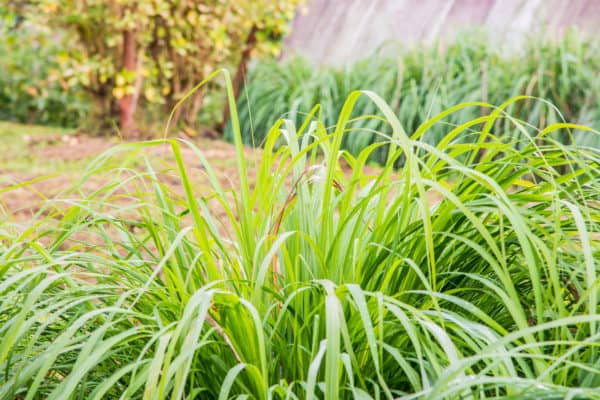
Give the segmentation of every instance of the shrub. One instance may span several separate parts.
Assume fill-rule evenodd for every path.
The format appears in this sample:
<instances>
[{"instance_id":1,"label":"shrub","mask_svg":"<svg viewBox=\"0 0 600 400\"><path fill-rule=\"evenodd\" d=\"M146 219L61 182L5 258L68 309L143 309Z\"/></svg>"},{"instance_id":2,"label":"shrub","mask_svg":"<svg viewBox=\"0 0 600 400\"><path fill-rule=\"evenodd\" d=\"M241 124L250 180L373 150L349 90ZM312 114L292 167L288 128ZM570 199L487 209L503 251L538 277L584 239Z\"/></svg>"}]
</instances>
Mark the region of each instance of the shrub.
<instances>
[{"instance_id":1,"label":"shrub","mask_svg":"<svg viewBox=\"0 0 600 400\"><path fill-rule=\"evenodd\" d=\"M69 38L69 45L64 47L66 63L80 84L94 99L96 118L108 125L118 114L120 129L124 136L137 137L135 116L138 103L155 109L165 107L167 112L193 87L196 80L217 67L235 66L243 72L251 54L277 52L280 39L300 2L296 0L280 0L276 2L261 0L243 1L209 0L201 3L191 0L133 0L127 1L85 0L47 0L33 3L26 7L28 17L64 32ZM204 93L197 91L186 116L187 123L194 122L202 103Z\"/></svg>"},{"instance_id":2,"label":"shrub","mask_svg":"<svg viewBox=\"0 0 600 400\"><path fill-rule=\"evenodd\" d=\"M230 192L222 188L199 150L193 148L212 183L212 193L195 193L182 160L179 141L159 141L125 145L109 151L91 164L83 178L110 173L114 182L76 203L64 212L48 210L58 221L32 221L30 226L14 227L4 223L0 253L0 344L1 398L220 398L446 398L518 396L522 398L595 397L600 380L598 284L599 228L599 160L597 151L551 138L565 129L591 130L568 124L551 124L533 137L512 138L490 130L504 120L527 133L535 130L504 113L508 107L518 108L523 99L515 98L480 118L451 128L442 121L481 104L460 104L426 122L410 136L406 135L393 109L371 92L353 92L347 99L332 130L310 118L297 130L291 121L278 121L268 134L254 184L250 185L236 113L232 113L240 185ZM344 139L357 134L348 119L360 98L376 107L390 130L388 160L376 175L364 165L379 143L366 147L356 157L339 149ZM182 198L167 190L149 162L146 171L109 167L113 161L165 142L171 146L185 194ZM436 147L418 139L434 127L448 131ZM96 236L98 244L90 248L75 241L80 233ZM464 143L457 138L472 128L479 131L475 144ZM405 159L404 167L396 171L392 168L401 154ZM123 192L131 196L132 203L123 207ZM274 153L278 140L287 143Z\"/></svg>"},{"instance_id":3,"label":"shrub","mask_svg":"<svg viewBox=\"0 0 600 400\"><path fill-rule=\"evenodd\" d=\"M0 8L0 72L0 119L31 123L57 125L67 127L74 127L79 125L89 108L89 102L83 95L76 81L59 73L61 56L59 35L29 21L24 21L19 25L14 14L2 13Z\"/></svg>"}]
</instances>

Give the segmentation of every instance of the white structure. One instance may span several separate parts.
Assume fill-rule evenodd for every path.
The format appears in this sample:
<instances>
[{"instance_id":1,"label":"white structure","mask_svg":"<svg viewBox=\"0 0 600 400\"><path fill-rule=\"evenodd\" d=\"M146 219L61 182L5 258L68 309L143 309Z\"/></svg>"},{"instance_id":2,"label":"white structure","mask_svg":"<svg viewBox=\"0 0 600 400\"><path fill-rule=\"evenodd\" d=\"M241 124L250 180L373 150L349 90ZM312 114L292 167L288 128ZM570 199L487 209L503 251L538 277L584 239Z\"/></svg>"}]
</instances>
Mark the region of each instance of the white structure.
<instances>
[{"instance_id":1,"label":"white structure","mask_svg":"<svg viewBox=\"0 0 600 400\"><path fill-rule=\"evenodd\" d=\"M595 35L600 34L600 0L309 0L306 13L299 12L293 23L292 32L285 42L286 46L285 55L296 54L302 55L317 63L342 63L366 56L378 49L392 43L397 43L410 46L439 39L446 40L453 37L458 32L465 29L482 28L488 32L491 39L509 47L518 47L528 36L541 33L552 36L561 36L571 25Z\"/></svg>"}]
</instances>

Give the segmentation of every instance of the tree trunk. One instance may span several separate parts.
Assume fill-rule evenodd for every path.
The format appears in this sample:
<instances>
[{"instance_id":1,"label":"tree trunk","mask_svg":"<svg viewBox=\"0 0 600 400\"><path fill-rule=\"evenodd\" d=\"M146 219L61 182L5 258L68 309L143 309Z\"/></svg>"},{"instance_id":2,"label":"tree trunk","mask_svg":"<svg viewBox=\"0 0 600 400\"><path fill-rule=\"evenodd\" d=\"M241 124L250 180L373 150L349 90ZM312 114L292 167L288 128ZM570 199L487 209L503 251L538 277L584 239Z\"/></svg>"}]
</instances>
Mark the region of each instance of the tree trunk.
<instances>
[{"instance_id":1,"label":"tree trunk","mask_svg":"<svg viewBox=\"0 0 600 400\"><path fill-rule=\"evenodd\" d=\"M243 85L245 76L246 76L251 53L255 46L257 40L256 35L258 30L255 24L253 25L247 38L236 73L232 82L234 98L237 100L240 91ZM220 130L223 131L228 121L230 114L229 102L226 102L222 121L220 125Z\"/></svg>"},{"instance_id":2,"label":"tree trunk","mask_svg":"<svg viewBox=\"0 0 600 400\"><path fill-rule=\"evenodd\" d=\"M134 116L137 100L135 94L129 93L120 99L119 104L119 108L120 128L125 138L137 138L137 131ZM123 68L128 71L135 73L136 69L136 53L134 32L130 29L123 31L123 49L122 58Z\"/></svg>"},{"instance_id":3,"label":"tree trunk","mask_svg":"<svg viewBox=\"0 0 600 400\"><path fill-rule=\"evenodd\" d=\"M191 106L186 116L186 124L191 128L195 127L198 116L198 114L203 103L204 97L204 90L200 89L193 95Z\"/></svg>"}]
</instances>

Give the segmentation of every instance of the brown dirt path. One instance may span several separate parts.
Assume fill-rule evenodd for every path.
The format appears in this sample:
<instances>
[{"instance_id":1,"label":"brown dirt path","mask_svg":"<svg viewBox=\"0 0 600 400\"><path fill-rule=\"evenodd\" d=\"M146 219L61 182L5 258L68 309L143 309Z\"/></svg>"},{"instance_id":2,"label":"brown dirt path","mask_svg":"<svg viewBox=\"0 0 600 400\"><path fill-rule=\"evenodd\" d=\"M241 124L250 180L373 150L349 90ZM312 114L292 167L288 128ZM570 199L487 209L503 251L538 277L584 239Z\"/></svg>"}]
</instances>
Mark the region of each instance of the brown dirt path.
<instances>
[{"instance_id":1,"label":"brown dirt path","mask_svg":"<svg viewBox=\"0 0 600 400\"><path fill-rule=\"evenodd\" d=\"M14 220L22 221L30 218L46 204L48 199L52 199L73 196L69 191L77 182L88 163L103 152L119 144L106 139L81 135L71 135L35 137L24 135L22 139L27 146L22 157L28 159L32 168L12 168L0 164L0 214L8 215ZM205 139L198 139L193 142L202 152L215 171L222 186L227 189L233 188L237 183L237 172L234 146L224 141ZM174 169L175 161L169 147L160 145L143 151L142 153L151 157L162 182L167 184L175 193L183 194L180 180ZM182 155L193 183L197 188L208 187L208 180L196 154L188 146L182 145ZM102 187L110 181L110 177L105 174L100 174L86 181L82 188L84 192L89 193ZM257 160L261 153L260 149L245 148L246 159L250 161ZM139 170L144 172L143 155L140 155ZM249 172L251 181L254 176L254 170L250 167ZM55 169L60 164L59 171Z\"/></svg>"}]
</instances>

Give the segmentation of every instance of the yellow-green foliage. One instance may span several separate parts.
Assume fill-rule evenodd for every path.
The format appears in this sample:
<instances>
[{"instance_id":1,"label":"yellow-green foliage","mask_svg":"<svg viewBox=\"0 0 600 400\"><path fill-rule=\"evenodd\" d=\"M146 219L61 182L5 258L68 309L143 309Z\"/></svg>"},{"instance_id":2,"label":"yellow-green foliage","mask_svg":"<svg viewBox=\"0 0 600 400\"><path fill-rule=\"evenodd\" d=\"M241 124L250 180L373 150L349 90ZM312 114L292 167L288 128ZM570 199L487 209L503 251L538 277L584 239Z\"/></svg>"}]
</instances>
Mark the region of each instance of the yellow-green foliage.
<instances>
[{"instance_id":1,"label":"yellow-green foliage","mask_svg":"<svg viewBox=\"0 0 600 400\"><path fill-rule=\"evenodd\" d=\"M24 122L66 126L70 127L78 125L89 110L89 102L77 80L66 71L61 71L60 59L64 56L60 43L61 35L31 20L24 20L0 4L0 119Z\"/></svg>"},{"instance_id":2,"label":"yellow-green foliage","mask_svg":"<svg viewBox=\"0 0 600 400\"><path fill-rule=\"evenodd\" d=\"M96 97L98 112L109 115L111 102L139 90L140 99L149 104L164 104L168 110L203 76L220 67L236 68L247 38L253 26L258 30L256 43L253 47L253 54L277 54L279 42L300 0L271 1L267 0L213 0L205 1L183 0L39 0L21 10L22 14L43 24L65 32L64 53L58 60L64 77L72 77ZM122 50L123 34L126 30L134 33L138 63L135 71L125 70L122 64Z\"/></svg>"}]
</instances>

